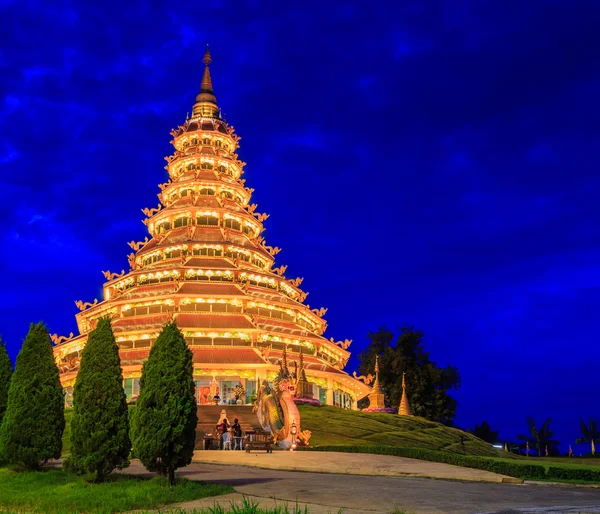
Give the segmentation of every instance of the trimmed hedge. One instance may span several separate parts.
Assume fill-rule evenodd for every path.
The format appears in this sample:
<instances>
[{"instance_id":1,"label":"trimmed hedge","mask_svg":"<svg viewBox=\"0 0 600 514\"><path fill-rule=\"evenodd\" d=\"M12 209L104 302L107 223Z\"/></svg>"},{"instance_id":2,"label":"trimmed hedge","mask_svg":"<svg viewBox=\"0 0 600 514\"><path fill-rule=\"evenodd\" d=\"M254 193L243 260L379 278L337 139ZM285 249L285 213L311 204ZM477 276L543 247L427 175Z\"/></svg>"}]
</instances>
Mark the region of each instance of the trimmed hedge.
<instances>
[{"instance_id":1,"label":"trimmed hedge","mask_svg":"<svg viewBox=\"0 0 600 514\"><path fill-rule=\"evenodd\" d=\"M550 466L548 468L546 478L565 480L587 481L594 482L600 482L600 470L592 469Z\"/></svg>"},{"instance_id":2,"label":"trimmed hedge","mask_svg":"<svg viewBox=\"0 0 600 514\"><path fill-rule=\"evenodd\" d=\"M495 473L523 479L549 478L543 465L526 463L515 460L514 462L495 460L489 458L463 455L448 452L414 448L371 446L317 446L302 448L303 450L318 451L381 454L443 463L488 471ZM582 480L589 480L584 478L578 478ZM600 480L600 478L590 480Z\"/></svg>"}]
</instances>

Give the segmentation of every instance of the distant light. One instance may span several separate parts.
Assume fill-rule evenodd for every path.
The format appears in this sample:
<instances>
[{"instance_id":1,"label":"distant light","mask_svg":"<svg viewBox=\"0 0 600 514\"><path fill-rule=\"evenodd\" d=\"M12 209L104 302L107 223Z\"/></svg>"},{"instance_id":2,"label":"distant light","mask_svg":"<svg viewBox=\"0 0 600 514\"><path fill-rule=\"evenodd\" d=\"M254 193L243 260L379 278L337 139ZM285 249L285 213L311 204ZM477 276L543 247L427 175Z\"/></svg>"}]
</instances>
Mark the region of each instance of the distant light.
<instances>
[{"instance_id":1,"label":"distant light","mask_svg":"<svg viewBox=\"0 0 600 514\"><path fill-rule=\"evenodd\" d=\"M504 447L501 445L491 445L495 448L503 449Z\"/></svg>"}]
</instances>

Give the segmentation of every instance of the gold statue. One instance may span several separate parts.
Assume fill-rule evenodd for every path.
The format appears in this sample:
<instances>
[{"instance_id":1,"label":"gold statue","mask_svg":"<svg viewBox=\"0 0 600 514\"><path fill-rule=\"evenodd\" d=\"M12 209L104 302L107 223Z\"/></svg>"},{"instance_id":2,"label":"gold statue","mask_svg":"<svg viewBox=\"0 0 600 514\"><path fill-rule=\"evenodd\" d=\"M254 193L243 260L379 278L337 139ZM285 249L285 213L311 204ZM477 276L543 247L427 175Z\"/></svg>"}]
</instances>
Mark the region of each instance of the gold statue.
<instances>
[{"instance_id":1,"label":"gold statue","mask_svg":"<svg viewBox=\"0 0 600 514\"><path fill-rule=\"evenodd\" d=\"M326 308L321 308L319 309L312 309L311 312L322 318L326 313L329 310Z\"/></svg>"}]
</instances>

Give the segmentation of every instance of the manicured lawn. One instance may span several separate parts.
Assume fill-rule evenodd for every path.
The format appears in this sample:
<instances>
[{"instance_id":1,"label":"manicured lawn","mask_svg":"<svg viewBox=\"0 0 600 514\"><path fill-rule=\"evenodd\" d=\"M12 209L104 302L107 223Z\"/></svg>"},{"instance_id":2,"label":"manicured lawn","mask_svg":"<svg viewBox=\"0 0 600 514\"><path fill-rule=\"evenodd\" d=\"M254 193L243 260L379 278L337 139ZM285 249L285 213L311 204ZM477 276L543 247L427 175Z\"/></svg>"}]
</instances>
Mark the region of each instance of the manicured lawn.
<instances>
[{"instance_id":1,"label":"manicured lawn","mask_svg":"<svg viewBox=\"0 0 600 514\"><path fill-rule=\"evenodd\" d=\"M203 483L180 479L174 487L169 487L167 479L160 477L146 479L124 474L112 474L106 483L98 484L88 482L82 478L57 470L52 469L40 472L18 472L5 468L0 468L0 508L7 510L50 513L66 513L85 512L106 513L119 512L137 509L153 509L169 504L225 494L233 492L233 488L229 486Z\"/></svg>"},{"instance_id":2,"label":"manicured lawn","mask_svg":"<svg viewBox=\"0 0 600 514\"><path fill-rule=\"evenodd\" d=\"M357 411L350 411L328 406L317 407L301 404L300 409L302 430L310 430L312 434L310 446L388 446L412 448L420 448L471 455L486 456L507 455L495 449L490 445L468 433L417 417L406 417L382 413L364 413ZM461 436L465 445L461 444Z\"/></svg>"}]
</instances>

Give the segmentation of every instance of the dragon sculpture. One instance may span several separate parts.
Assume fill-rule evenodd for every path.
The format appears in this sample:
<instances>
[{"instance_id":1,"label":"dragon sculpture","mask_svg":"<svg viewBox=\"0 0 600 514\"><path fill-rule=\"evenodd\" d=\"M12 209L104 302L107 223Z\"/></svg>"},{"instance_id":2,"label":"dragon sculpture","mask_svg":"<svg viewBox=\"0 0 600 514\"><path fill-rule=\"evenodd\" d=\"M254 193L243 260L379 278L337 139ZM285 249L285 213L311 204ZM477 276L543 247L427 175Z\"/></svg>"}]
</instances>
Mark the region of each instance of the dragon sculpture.
<instances>
[{"instance_id":1,"label":"dragon sculpture","mask_svg":"<svg viewBox=\"0 0 600 514\"><path fill-rule=\"evenodd\" d=\"M50 337L54 345L59 345L64 342L71 340L74 336L73 332L72 332L67 336L58 336L58 334L50 334Z\"/></svg>"},{"instance_id":2,"label":"dragon sculpture","mask_svg":"<svg viewBox=\"0 0 600 514\"><path fill-rule=\"evenodd\" d=\"M307 445L311 435L309 430L301 431L300 415L294 400L299 377L301 376L295 362L295 371L291 373L288 367L286 351L284 346L279 372L271 387L266 379L259 388L256 401L253 410L257 415L258 420L263 429L273 435L275 443L284 449L290 449L293 443ZM296 436L297 442L295 442L290 429L294 423L297 430Z\"/></svg>"},{"instance_id":3,"label":"dragon sculpture","mask_svg":"<svg viewBox=\"0 0 600 514\"><path fill-rule=\"evenodd\" d=\"M332 336L329 340L329 341L334 344L345 350L347 350L350 346L352 342L352 340L346 339L343 341L338 341L336 342Z\"/></svg>"},{"instance_id":4,"label":"dragon sculpture","mask_svg":"<svg viewBox=\"0 0 600 514\"><path fill-rule=\"evenodd\" d=\"M93 303L80 301L82 300L75 301L76 306L82 311L83 311L94 306L98 304L98 299L95 299Z\"/></svg>"},{"instance_id":5,"label":"dragon sculpture","mask_svg":"<svg viewBox=\"0 0 600 514\"><path fill-rule=\"evenodd\" d=\"M112 273L109 271L102 271L103 274L108 281L111 281L117 278L121 278L125 275L125 271L123 269L120 274L118 273Z\"/></svg>"},{"instance_id":6,"label":"dragon sculpture","mask_svg":"<svg viewBox=\"0 0 600 514\"><path fill-rule=\"evenodd\" d=\"M283 276L288 267L287 265L283 265L277 268L273 268L272 271L276 274L280 276Z\"/></svg>"}]
</instances>

